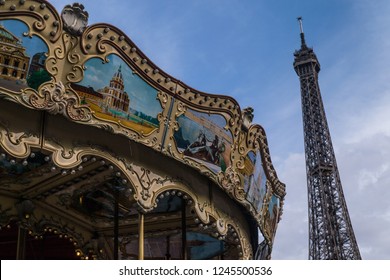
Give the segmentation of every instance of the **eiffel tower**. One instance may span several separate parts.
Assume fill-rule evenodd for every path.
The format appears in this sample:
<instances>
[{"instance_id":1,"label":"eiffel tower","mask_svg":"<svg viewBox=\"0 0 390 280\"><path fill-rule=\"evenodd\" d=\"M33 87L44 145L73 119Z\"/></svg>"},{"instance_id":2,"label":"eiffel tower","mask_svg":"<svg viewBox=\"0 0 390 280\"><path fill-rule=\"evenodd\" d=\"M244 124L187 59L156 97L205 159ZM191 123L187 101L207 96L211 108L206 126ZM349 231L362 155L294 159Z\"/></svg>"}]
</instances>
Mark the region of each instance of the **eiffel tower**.
<instances>
[{"instance_id":1,"label":"eiffel tower","mask_svg":"<svg viewBox=\"0 0 390 280\"><path fill-rule=\"evenodd\" d=\"M306 46L301 17L298 18L300 28L301 48L294 53L294 69L299 77L301 92L304 134L308 195L309 229L309 259L316 260L349 259L347 260L361 259L361 257L350 219L343 191L324 108L319 87L318 76L320 69L320 64L312 48Z\"/></svg>"}]
</instances>

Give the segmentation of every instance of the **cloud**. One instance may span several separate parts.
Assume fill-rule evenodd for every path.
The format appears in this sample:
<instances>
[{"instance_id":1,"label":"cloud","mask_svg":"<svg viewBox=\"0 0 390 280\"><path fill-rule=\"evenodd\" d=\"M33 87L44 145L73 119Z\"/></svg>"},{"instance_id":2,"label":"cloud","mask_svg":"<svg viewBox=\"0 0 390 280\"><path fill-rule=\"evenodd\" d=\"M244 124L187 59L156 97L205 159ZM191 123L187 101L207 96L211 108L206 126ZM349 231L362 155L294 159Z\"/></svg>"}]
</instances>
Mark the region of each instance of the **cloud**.
<instances>
[{"instance_id":1,"label":"cloud","mask_svg":"<svg viewBox=\"0 0 390 280\"><path fill-rule=\"evenodd\" d=\"M345 129L342 135L344 141L349 144L360 142L364 140L376 140L374 139L368 139L378 135L390 136L390 88L387 84L388 88L381 91L378 97L366 102L363 99L364 104L355 104L359 106L348 110L343 114L346 118L346 126L354 129Z\"/></svg>"},{"instance_id":2,"label":"cloud","mask_svg":"<svg viewBox=\"0 0 390 280\"><path fill-rule=\"evenodd\" d=\"M303 153L292 153L284 161L279 164L277 169L280 180L286 184L287 188L287 194L285 200L283 214L281 222L279 223L274 245L272 257L274 259L307 259L308 253L307 247L308 241L308 223L307 206L307 191L305 167L305 158Z\"/></svg>"},{"instance_id":3,"label":"cloud","mask_svg":"<svg viewBox=\"0 0 390 280\"><path fill-rule=\"evenodd\" d=\"M372 119L367 119L362 125L362 134L365 133L361 139L351 143L348 141L343 142L338 148L338 157L339 167L345 195L356 237L362 252L361 253L364 259L390 259L390 244L388 241L388 234L382 233L390 233L389 220L390 207L388 201L390 197L390 170L389 166L390 150L390 137L384 133L372 133L370 136L364 128L369 125Z\"/></svg>"}]
</instances>

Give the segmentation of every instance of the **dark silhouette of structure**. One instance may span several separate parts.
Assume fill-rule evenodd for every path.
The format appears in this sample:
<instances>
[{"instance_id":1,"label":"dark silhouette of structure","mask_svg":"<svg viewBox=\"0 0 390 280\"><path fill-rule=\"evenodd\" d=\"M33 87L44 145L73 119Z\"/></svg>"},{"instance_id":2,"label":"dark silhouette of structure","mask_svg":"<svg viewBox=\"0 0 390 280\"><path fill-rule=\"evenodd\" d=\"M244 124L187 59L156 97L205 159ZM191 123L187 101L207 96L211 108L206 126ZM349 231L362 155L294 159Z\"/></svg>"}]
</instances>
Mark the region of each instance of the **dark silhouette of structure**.
<instances>
[{"instance_id":1,"label":"dark silhouette of structure","mask_svg":"<svg viewBox=\"0 0 390 280\"><path fill-rule=\"evenodd\" d=\"M312 48L307 47L302 26L302 18L299 17L301 44L301 49L294 52L294 68L300 80L303 118L305 151L307 176L309 213L309 259L361 259L359 249L355 237L343 192L330 135L320 91L318 76L320 69L320 64Z\"/></svg>"}]
</instances>

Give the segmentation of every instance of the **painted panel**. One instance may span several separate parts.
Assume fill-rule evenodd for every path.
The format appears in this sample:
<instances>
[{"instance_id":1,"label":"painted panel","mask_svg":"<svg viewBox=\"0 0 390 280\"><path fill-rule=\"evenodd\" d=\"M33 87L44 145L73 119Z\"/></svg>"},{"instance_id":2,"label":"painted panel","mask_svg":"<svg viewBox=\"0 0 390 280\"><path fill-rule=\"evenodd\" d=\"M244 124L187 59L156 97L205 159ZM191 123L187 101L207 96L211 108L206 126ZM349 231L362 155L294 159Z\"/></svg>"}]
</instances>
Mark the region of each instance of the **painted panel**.
<instances>
[{"instance_id":1,"label":"painted panel","mask_svg":"<svg viewBox=\"0 0 390 280\"><path fill-rule=\"evenodd\" d=\"M230 154L233 141L230 132L225 129L226 121L222 115L201 113L194 110L188 109L185 113L178 118L179 128L174 134L174 137L179 151L183 153L183 154L204 165L214 172L217 173L224 170L231 165Z\"/></svg>"},{"instance_id":2,"label":"painted panel","mask_svg":"<svg viewBox=\"0 0 390 280\"><path fill-rule=\"evenodd\" d=\"M159 122L156 116L163 110L157 97L157 90L151 86L137 75L132 70L122 59L115 55L108 55L108 63L102 63L101 59L95 58L88 60L85 65L86 69L84 73L84 79L79 83L73 84L72 87L80 97L81 103L91 108L95 116L103 120L112 121L143 134L149 134L159 127Z\"/></svg>"},{"instance_id":3,"label":"painted panel","mask_svg":"<svg viewBox=\"0 0 390 280\"><path fill-rule=\"evenodd\" d=\"M272 236L275 232L279 213L280 203L280 199L274 195L272 195L268 206L268 210L266 213L265 222L269 224L268 225L272 232Z\"/></svg>"},{"instance_id":4,"label":"painted panel","mask_svg":"<svg viewBox=\"0 0 390 280\"><path fill-rule=\"evenodd\" d=\"M45 69L44 65L46 60L46 56L48 49L45 43L39 38L35 36L30 38L23 35L29 30L28 29L27 25L17 20L5 20L0 22L0 87L2 87L12 91L19 92L23 89L29 87L33 88L37 90L41 84L51 79L50 75Z\"/></svg>"},{"instance_id":5,"label":"painted panel","mask_svg":"<svg viewBox=\"0 0 390 280\"><path fill-rule=\"evenodd\" d=\"M246 194L246 198L253 206L256 210L260 212L263 205L264 199L267 191L266 184L266 178L261 158L260 151L256 154L252 151L248 153L244 164L245 166L241 172L244 176L244 190Z\"/></svg>"}]
</instances>

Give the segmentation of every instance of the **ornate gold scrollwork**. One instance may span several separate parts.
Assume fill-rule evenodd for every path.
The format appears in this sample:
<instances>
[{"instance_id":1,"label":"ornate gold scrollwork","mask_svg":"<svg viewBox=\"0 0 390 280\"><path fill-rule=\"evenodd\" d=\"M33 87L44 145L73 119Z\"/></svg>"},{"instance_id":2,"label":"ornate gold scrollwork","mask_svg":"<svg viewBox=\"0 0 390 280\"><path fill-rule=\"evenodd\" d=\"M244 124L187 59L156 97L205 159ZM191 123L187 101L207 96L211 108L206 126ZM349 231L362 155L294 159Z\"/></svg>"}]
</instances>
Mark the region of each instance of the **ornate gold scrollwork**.
<instances>
[{"instance_id":1,"label":"ornate gold scrollwork","mask_svg":"<svg viewBox=\"0 0 390 280\"><path fill-rule=\"evenodd\" d=\"M8 18L13 19L16 17L26 23L30 27L28 32L23 35L31 37L36 35L44 39L49 38L50 42L55 43L60 37L63 29L63 25L61 19L56 10L50 3L40 1L26 0L21 3L21 1L15 0L0 1L1 15L4 19Z\"/></svg>"},{"instance_id":2,"label":"ornate gold scrollwork","mask_svg":"<svg viewBox=\"0 0 390 280\"><path fill-rule=\"evenodd\" d=\"M91 113L89 108L84 106L80 106L78 98L76 94L71 90L66 90L66 89L62 82L54 83L50 82L41 86L41 89L39 93L34 90L30 88L24 89L22 93L23 97L23 100L28 100L29 105L36 109L40 110L44 109L52 114L60 114L68 117L73 120L78 121L83 121L83 122L91 120Z\"/></svg>"},{"instance_id":3,"label":"ornate gold scrollwork","mask_svg":"<svg viewBox=\"0 0 390 280\"><path fill-rule=\"evenodd\" d=\"M0 147L2 147L9 153L16 157L21 158L26 157L30 152L30 146L40 145L39 137L33 133L29 132L14 132L10 130L9 126L0 119Z\"/></svg>"},{"instance_id":4,"label":"ornate gold scrollwork","mask_svg":"<svg viewBox=\"0 0 390 280\"><path fill-rule=\"evenodd\" d=\"M227 192L233 196L236 200L240 201L244 200L245 196L245 193L243 192L242 185L243 185L241 175L237 172L231 167L229 167L224 173L220 173L218 177L219 181L219 182ZM242 189L242 191L239 190Z\"/></svg>"}]
</instances>

